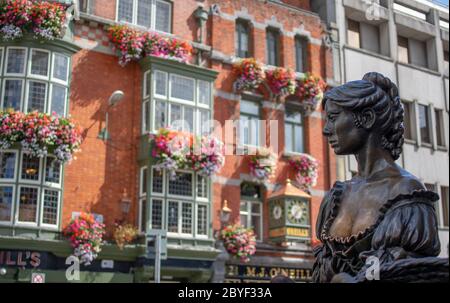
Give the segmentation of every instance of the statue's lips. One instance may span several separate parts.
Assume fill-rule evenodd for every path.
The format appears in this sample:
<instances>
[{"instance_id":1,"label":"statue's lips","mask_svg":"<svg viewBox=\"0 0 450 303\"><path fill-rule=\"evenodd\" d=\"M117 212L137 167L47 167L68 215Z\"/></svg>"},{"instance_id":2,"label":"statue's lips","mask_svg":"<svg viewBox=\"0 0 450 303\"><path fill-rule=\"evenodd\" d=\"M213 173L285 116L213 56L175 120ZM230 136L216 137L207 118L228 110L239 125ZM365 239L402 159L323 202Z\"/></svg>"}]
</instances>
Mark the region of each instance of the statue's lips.
<instances>
[{"instance_id":1,"label":"statue's lips","mask_svg":"<svg viewBox=\"0 0 450 303\"><path fill-rule=\"evenodd\" d=\"M338 144L338 142L336 141L329 141L330 146L332 147L336 147Z\"/></svg>"}]
</instances>

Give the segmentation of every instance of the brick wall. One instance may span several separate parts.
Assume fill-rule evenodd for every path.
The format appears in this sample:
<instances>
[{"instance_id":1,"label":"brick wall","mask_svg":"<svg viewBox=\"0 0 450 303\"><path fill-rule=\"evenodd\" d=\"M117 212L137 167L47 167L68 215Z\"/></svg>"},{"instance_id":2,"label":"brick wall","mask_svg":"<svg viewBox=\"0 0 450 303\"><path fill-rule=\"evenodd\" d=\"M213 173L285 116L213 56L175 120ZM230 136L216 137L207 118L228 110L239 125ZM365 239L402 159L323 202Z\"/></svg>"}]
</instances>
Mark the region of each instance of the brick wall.
<instances>
[{"instance_id":1,"label":"brick wall","mask_svg":"<svg viewBox=\"0 0 450 303\"><path fill-rule=\"evenodd\" d=\"M103 214L110 231L115 219L122 218L120 201L124 190L132 200L132 207L126 219L137 225L138 211L138 173L137 152L141 121L141 92L142 72L136 62L121 68L107 39L104 24L82 20L75 23L75 41L84 48L74 56L70 99L70 114L85 129L82 150L77 156L77 160L66 167L65 174L63 225L67 223L73 211L85 210ZM322 43L323 28L319 18L313 14L264 1L252 0L218 1L175 0L173 8L173 35L191 41L197 38L198 26L194 16L194 11L200 3L207 9L212 5L219 5L221 13L210 17L205 30L205 43L211 45L212 49L228 56L234 55L235 17L250 18L254 57L264 63L266 56L265 47L266 39L264 26L276 26L281 30L282 61L285 67L295 68L294 38L296 34L307 35L309 39L308 64L311 71L325 78L332 78L331 54ZM319 112L305 119L305 141L306 151L318 159L320 165L318 185L314 188L318 194L329 189L331 181L335 179L335 160L321 134L323 123ZM236 185L223 185L218 182L213 184L213 229L220 229L220 211L224 199L228 201L232 212L232 220L239 219L240 188ZM288 176L293 179L293 174L282 154L284 146L283 111L264 110L264 116L271 116L280 121L279 133L280 149L277 171L272 183L284 183ZM208 67L219 72L215 85L216 91L231 93L234 80L231 65L217 60L208 60ZM227 156L226 165L220 173L221 180L239 180L242 174L248 174L247 157ZM239 118L239 102L216 96L214 107L214 118L220 122ZM125 92L125 98L113 108L109 109L111 140L106 143L96 138L99 132L103 128L109 95L117 88ZM93 12L100 17L115 20L115 1L99 1L95 4ZM316 219L321 199L320 195L312 198L311 217ZM283 2L304 9L309 9L309 1L292 0ZM264 202L264 225L267 226L269 210ZM315 219L311 225L314 231Z\"/></svg>"}]
</instances>

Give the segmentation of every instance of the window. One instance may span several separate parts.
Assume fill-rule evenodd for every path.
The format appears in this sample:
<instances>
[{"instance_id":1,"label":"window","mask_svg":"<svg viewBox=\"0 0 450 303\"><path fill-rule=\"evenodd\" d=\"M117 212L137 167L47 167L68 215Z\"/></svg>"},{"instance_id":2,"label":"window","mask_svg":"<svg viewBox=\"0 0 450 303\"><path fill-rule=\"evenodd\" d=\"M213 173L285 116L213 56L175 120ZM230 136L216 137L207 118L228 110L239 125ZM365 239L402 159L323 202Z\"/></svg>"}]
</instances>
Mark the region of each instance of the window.
<instances>
[{"instance_id":1,"label":"window","mask_svg":"<svg viewBox=\"0 0 450 303\"><path fill-rule=\"evenodd\" d=\"M141 226L145 225L145 220L149 221L149 228L154 229L166 229L171 237L184 237L207 238L209 234L209 226L210 218L209 214L210 206L209 179L201 176L193 172L183 171L176 172L175 178L171 179L165 171L153 168L150 173L150 203L140 209ZM147 168L141 168L141 182L140 189L141 199L145 199L146 193L144 181L144 170L146 173ZM147 213L149 214L149 219L144 219Z\"/></svg>"},{"instance_id":2,"label":"window","mask_svg":"<svg viewBox=\"0 0 450 303\"><path fill-rule=\"evenodd\" d=\"M296 65L296 71L299 72L303 72L307 71L307 52L308 42L307 38L303 37L296 37L295 41L295 45Z\"/></svg>"},{"instance_id":3,"label":"window","mask_svg":"<svg viewBox=\"0 0 450 303\"><path fill-rule=\"evenodd\" d=\"M361 47L360 34L360 24L359 22L348 19L348 25L347 36L348 42L347 40L348 45L352 47L359 48Z\"/></svg>"},{"instance_id":4,"label":"window","mask_svg":"<svg viewBox=\"0 0 450 303\"><path fill-rule=\"evenodd\" d=\"M235 45L236 55L237 57L244 58L251 57L250 52L250 35L249 24L247 21L243 20L237 20L236 22L235 37Z\"/></svg>"},{"instance_id":5,"label":"window","mask_svg":"<svg viewBox=\"0 0 450 303\"><path fill-rule=\"evenodd\" d=\"M444 74L445 72L448 76L449 70L449 52L448 50L444 50L443 55L444 53Z\"/></svg>"},{"instance_id":6,"label":"window","mask_svg":"<svg viewBox=\"0 0 450 303\"><path fill-rule=\"evenodd\" d=\"M207 123L211 118L212 82L188 77L158 70L154 70L145 73L144 78L143 120L142 129L143 132L156 132L158 129L170 126L175 129L198 134L205 129Z\"/></svg>"},{"instance_id":7,"label":"window","mask_svg":"<svg viewBox=\"0 0 450 303\"><path fill-rule=\"evenodd\" d=\"M398 61L405 63L409 63L410 62L409 55L409 50L408 39L404 37L400 36L398 36Z\"/></svg>"},{"instance_id":8,"label":"window","mask_svg":"<svg viewBox=\"0 0 450 303\"><path fill-rule=\"evenodd\" d=\"M414 136L413 135L413 125L415 125L414 120L415 122L414 116L414 112L412 108L413 104L408 102L403 102L404 114L404 122L405 134L404 132L405 139L411 140L415 140Z\"/></svg>"},{"instance_id":9,"label":"window","mask_svg":"<svg viewBox=\"0 0 450 303\"><path fill-rule=\"evenodd\" d=\"M157 0L119 0L117 6L117 21L129 23L163 32L171 32L171 3L167 1Z\"/></svg>"},{"instance_id":10,"label":"window","mask_svg":"<svg viewBox=\"0 0 450 303\"><path fill-rule=\"evenodd\" d=\"M33 226L57 228L59 223L59 215L61 207L62 185L62 165L58 162L56 162L54 157L37 158L16 150L4 150L0 152L0 223L4 223L18 225L24 224Z\"/></svg>"},{"instance_id":11,"label":"window","mask_svg":"<svg viewBox=\"0 0 450 303\"><path fill-rule=\"evenodd\" d=\"M427 46L426 42L410 38L408 41L409 41L410 47L410 62L411 64L423 67L428 68L428 59Z\"/></svg>"},{"instance_id":12,"label":"window","mask_svg":"<svg viewBox=\"0 0 450 303\"><path fill-rule=\"evenodd\" d=\"M89 0L79 0L79 8L80 12L89 13L88 8L89 10Z\"/></svg>"},{"instance_id":13,"label":"window","mask_svg":"<svg viewBox=\"0 0 450 303\"><path fill-rule=\"evenodd\" d=\"M147 220L148 222L147 213L147 177L148 171L147 167L143 167L140 169L139 184L139 229L140 231L145 233L147 230Z\"/></svg>"},{"instance_id":14,"label":"window","mask_svg":"<svg viewBox=\"0 0 450 303\"><path fill-rule=\"evenodd\" d=\"M276 29L270 28L266 30L267 48L267 64L270 65L275 66L279 66L280 64L279 51L279 31Z\"/></svg>"},{"instance_id":15,"label":"window","mask_svg":"<svg viewBox=\"0 0 450 303\"><path fill-rule=\"evenodd\" d=\"M442 224L443 226L448 228L449 226L449 187L443 186L441 188L441 201L443 217L443 221Z\"/></svg>"},{"instance_id":16,"label":"window","mask_svg":"<svg viewBox=\"0 0 450 303\"><path fill-rule=\"evenodd\" d=\"M443 111L438 109L435 109L435 113L436 131L437 145L443 147L445 146L445 130L443 118Z\"/></svg>"},{"instance_id":17,"label":"window","mask_svg":"<svg viewBox=\"0 0 450 303\"><path fill-rule=\"evenodd\" d=\"M243 226L247 228L253 228L255 235L257 240L262 240L263 236L263 222L262 211L261 188L257 185L247 183L241 184L241 192L240 215L240 221Z\"/></svg>"},{"instance_id":18,"label":"window","mask_svg":"<svg viewBox=\"0 0 450 303\"><path fill-rule=\"evenodd\" d=\"M300 112L286 110L285 115L285 151L290 152L303 153L304 151L303 124L302 126L302 116Z\"/></svg>"},{"instance_id":19,"label":"window","mask_svg":"<svg viewBox=\"0 0 450 303\"><path fill-rule=\"evenodd\" d=\"M2 57L3 49L0 53L0 67L5 66L5 69L0 69L0 84L1 90L0 109L6 109L11 108L18 111L28 112L37 111L51 114L54 112L61 116L65 116L66 112L67 94L69 82L69 69L70 57L63 54L52 52L45 50L32 48L8 47L6 50L6 56Z\"/></svg>"},{"instance_id":20,"label":"window","mask_svg":"<svg viewBox=\"0 0 450 303\"><path fill-rule=\"evenodd\" d=\"M432 143L431 138L430 132L431 128L430 129L429 115L429 111L428 106L423 105L419 105L419 126L420 130L421 140L423 143L430 144Z\"/></svg>"},{"instance_id":21,"label":"window","mask_svg":"<svg viewBox=\"0 0 450 303\"><path fill-rule=\"evenodd\" d=\"M240 110L239 133L239 138L240 146L244 147L244 146L248 145L255 146L260 146L261 132L260 106L255 102L241 100L240 105Z\"/></svg>"}]
</instances>

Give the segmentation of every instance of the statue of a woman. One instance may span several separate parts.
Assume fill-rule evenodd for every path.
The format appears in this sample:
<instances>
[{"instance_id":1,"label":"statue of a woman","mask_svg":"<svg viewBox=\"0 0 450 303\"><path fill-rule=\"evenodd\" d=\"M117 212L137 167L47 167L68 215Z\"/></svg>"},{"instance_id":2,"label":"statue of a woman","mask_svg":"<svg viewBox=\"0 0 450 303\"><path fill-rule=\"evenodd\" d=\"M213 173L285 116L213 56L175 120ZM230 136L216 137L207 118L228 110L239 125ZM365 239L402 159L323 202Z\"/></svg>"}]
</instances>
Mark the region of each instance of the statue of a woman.
<instances>
[{"instance_id":1,"label":"statue of a woman","mask_svg":"<svg viewBox=\"0 0 450 303\"><path fill-rule=\"evenodd\" d=\"M325 94L323 103L326 113L326 124L322 132L337 155L355 155L358 165L358 173L349 181L336 183L322 202L316 228L317 237L323 243L314 250L316 261L313 271L313 281L318 282L360 282L379 278L382 281L448 281L448 259L437 258L440 248L434 204L439 198L437 194L427 190L418 179L395 163L402 151L404 127L403 122L404 113L396 85L383 75L373 72L365 75L363 80L350 82L329 91Z\"/></svg>"}]
</instances>

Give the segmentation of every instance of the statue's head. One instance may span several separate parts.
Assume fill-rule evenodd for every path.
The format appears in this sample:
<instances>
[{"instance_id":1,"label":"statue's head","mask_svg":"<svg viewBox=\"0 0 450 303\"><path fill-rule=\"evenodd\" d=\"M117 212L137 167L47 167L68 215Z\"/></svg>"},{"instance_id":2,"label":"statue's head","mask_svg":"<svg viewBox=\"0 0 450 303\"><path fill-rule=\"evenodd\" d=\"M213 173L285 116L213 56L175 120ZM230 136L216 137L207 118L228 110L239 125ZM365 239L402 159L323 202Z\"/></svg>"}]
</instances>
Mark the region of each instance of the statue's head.
<instances>
[{"instance_id":1,"label":"statue's head","mask_svg":"<svg viewBox=\"0 0 450 303\"><path fill-rule=\"evenodd\" d=\"M322 106L324 107L326 114L326 122L323 131L335 153L339 155L356 154L366 143L369 137L378 141L381 147L387 150L395 161L399 158L404 140L403 136L404 132L403 120L404 112L398 93L398 88L391 80L378 73L372 72L366 74L362 80L353 81L332 89L325 94Z\"/></svg>"}]
</instances>

